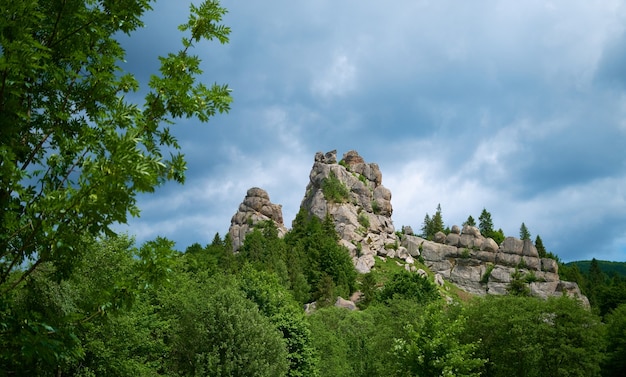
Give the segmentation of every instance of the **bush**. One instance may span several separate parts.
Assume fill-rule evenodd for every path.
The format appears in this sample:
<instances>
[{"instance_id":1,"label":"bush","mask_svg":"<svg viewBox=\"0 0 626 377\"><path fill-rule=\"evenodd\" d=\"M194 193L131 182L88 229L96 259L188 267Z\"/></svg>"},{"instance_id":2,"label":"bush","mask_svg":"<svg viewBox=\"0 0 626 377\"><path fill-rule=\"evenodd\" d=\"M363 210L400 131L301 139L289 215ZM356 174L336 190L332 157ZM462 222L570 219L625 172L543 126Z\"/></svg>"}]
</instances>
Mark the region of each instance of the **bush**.
<instances>
[{"instance_id":1,"label":"bush","mask_svg":"<svg viewBox=\"0 0 626 377\"><path fill-rule=\"evenodd\" d=\"M491 274L495 266L491 264L490 263L487 267L487 269L481 278L480 283L483 284L487 284L489 280Z\"/></svg>"},{"instance_id":2,"label":"bush","mask_svg":"<svg viewBox=\"0 0 626 377\"><path fill-rule=\"evenodd\" d=\"M334 172L331 171L328 178L325 178L322 183L322 192L326 200L330 202L339 203L344 203L348 200L349 196L349 190L337 177Z\"/></svg>"},{"instance_id":3,"label":"bush","mask_svg":"<svg viewBox=\"0 0 626 377\"><path fill-rule=\"evenodd\" d=\"M365 228L369 228L370 224L369 218L365 212L361 212L358 217L358 221L360 225L361 225Z\"/></svg>"}]
</instances>

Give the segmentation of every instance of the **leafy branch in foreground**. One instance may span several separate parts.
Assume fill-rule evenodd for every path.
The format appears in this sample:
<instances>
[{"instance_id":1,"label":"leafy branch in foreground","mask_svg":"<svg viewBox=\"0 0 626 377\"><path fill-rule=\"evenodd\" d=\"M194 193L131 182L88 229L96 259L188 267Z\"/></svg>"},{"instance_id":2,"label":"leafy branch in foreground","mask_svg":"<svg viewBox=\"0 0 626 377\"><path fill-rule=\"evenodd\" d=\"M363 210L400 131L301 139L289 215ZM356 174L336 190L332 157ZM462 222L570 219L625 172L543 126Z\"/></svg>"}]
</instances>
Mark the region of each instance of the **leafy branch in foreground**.
<instances>
[{"instance_id":1,"label":"leafy branch in foreground","mask_svg":"<svg viewBox=\"0 0 626 377\"><path fill-rule=\"evenodd\" d=\"M125 94L139 90L139 84L133 75L122 71L125 52L117 38L123 33L129 35L143 24L140 17L150 8L150 0L107 1L51 0L43 2L27 0L23 1L3 1L0 7L0 111L0 274L1 345L5 334L11 333L10 324L23 323L16 312L10 310L16 289L40 271L59 281L66 279L90 247L83 241L112 234L111 224L127 222L127 215L138 216L137 194L151 192L166 181L184 182L185 161L170 126L178 118L195 117L204 122L217 113L228 112L231 100L227 85L206 86L196 81L201 73L199 57L189 53L196 42L215 39L223 43L228 41L229 28L219 23L226 10L216 1L206 1L198 6L191 6L190 18L179 29L189 35L182 39L183 50L160 58L160 74L151 76L148 92L142 105L126 100Z\"/></svg>"}]
</instances>

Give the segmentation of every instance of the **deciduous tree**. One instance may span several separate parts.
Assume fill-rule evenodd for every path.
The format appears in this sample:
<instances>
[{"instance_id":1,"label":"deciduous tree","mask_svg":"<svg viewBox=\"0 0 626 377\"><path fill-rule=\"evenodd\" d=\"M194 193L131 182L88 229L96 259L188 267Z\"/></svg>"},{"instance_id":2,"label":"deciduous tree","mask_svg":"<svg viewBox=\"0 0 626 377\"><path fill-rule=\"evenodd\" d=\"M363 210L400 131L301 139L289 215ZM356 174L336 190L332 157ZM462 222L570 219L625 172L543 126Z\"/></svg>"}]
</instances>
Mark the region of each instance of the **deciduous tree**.
<instances>
[{"instance_id":1,"label":"deciduous tree","mask_svg":"<svg viewBox=\"0 0 626 377\"><path fill-rule=\"evenodd\" d=\"M11 306L11 292L44 265L53 272L56 279L68 277L83 252L88 249L82 240L111 233L111 224L126 222L128 214L136 216L140 213L136 201L137 194L151 191L166 181L184 182L185 162L179 146L169 127L177 118L194 117L205 122L218 112L228 111L231 100L229 89L224 85L207 86L195 81L201 72L200 59L192 53L194 46L204 40L228 41L229 28L219 23L226 10L215 1L206 1L197 6L192 5L189 20L178 28L185 33L180 51L160 58L159 74L151 76L143 103L133 103L124 96L139 89L137 80L121 68L125 53L118 39L123 34L130 34L142 25L141 17L150 7L151 0L106 1L64 0L27 1L3 1L0 7L0 123L2 130L0 136L0 303ZM15 311L5 312L2 325L21 322ZM0 338L9 332L2 330Z\"/></svg>"}]
</instances>

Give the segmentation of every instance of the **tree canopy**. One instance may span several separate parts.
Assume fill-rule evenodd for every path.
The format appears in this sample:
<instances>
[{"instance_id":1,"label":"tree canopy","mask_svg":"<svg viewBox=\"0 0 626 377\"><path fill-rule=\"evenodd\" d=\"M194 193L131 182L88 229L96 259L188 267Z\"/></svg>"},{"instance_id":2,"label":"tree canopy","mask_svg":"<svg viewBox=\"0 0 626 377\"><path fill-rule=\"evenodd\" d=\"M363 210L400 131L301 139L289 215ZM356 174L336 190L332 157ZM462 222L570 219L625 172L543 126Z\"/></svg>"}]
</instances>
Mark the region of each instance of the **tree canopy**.
<instances>
[{"instance_id":1,"label":"tree canopy","mask_svg":"<svg viewBox=\"0 0 626 377\"><path fill-rule=\"evenodd\" d=\"M112 236L111 225L126 222L128 215L139 216L136 198L139 193L150 192L166 181L184 182L185 161L170 127L176 119L194 117L205 123L216 113L228 111L231 102L230 91L226 85L207 85L197 82L201 60L191 52L203 39L227 43L230 29L220 23L225 11L215 0L191 6L189 20L178 28L183 34L180 51L160 58L160 70L150 77L143 103L134 103L125 96L140 89L140 83L120 66L126 54L118 39L122 34L130 35L142 25L141 16L150 9L150 0L107 1L59 0L27 1L3 1L0 5L0 111L0 227L0 301L5 305L13 300L12 292L30 276L40 271L60 279L68 277L94 237ZM23 322L15 311L5 311L1 326L6 328ZM43 318L33 319L32 326L51 332L58 331ZM145 265L156 271L160 258L145 260ZM9 332L2 330L0 337L5 337ZM139 254L139 258L155 256Z\"/></svg>"}]
</instances>

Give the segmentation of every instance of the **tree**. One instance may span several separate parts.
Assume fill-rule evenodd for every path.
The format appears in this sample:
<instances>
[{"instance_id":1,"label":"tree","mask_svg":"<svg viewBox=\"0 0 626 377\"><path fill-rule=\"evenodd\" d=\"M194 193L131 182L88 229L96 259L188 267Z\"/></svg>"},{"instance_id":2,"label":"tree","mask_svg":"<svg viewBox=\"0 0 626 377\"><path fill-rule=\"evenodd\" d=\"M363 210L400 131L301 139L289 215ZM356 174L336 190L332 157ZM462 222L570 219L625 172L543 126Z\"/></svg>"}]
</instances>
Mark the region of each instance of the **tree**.
<instances>
[{"instance_id":1,"label":"tree","mask_svg":"<svg viewBox=\"0 0 626 377\"><path fill-rule=\"evenodd\" d=\"M535 246L538 252L539 257L542 258L546 258L547 256L547 252L543 244L543 242L540 236L538 235L537 234L535 241Z\"/></svg>"},{"instance_id":2,"label":"tree","mask_svg":"<svg viewBox=\"0 0 626 377\"><path fill-rule=\"evenodd\" d=\"M470 214L467 219L463 224L465 227L465 225L470 226L476 226L476 223L474 219Z\"/></svg>"},{"instance_id":3,"label":"tree","mask_svg":"<svg viewBox=\"0 0 626 377\"><path fill-rule=\"evenodd\" d=\"M172 291L162 293L162 304L170 323L164 335L168 341L170 353L167 357L167 367L173 375L212 376L285 376L288 366L286 345L281 332L271 323L270 319L260 313L258 306L246 298L244 292L238 289L236 278L219 275L210 279L195 279L180 274Z\"/></svg>"},{"instance_id":4,"label":"tree","mask_svg":"<svg viewBox=\"0 0 626 377\"><path fill-rule=\"evenodd\" d=\"M608 337L607 353L607 357L603 366L603 376L622 376L626 375L626 336L623 335L626 334L626 304L621 304L606 317L607 333L613 335Z\"/></svg>"},{"instance_id":5,"label":"tree","mask_svg":"<svg viewBox=\"0 0 626 377\"><path fill-rule=\"evenodd\" d=\"M180 117L195 117L204 122L218 112L228 111L231 100L229 89L224 85L206 86L195 81L201 71L199 58L191 53L195 43L215 39L226 44L230 28L219 24L226 10L215 1L206 1L197 6L192 5L189 20L178 29L187 34L178 53L161 57L160 73L151 77L143 104L138 105L126 99L125 94L140 89L136 78L120 69L125 53L118 40L121 34L130 34L142 25L141 16L149 7L150 0L108 1L50 1L3 1L0 23L0 122L0 257L0 303L11 305L11 293L40 268L50 268L58 280L67 277L85 249L83 234L94 236L111 235L111 224L127 222L127 214L139 215L136 198L139 193L150 192L166 181L184 182L185 162L179 146L168 125ZM19 323L19 317L7 321ZM8 332L0 331L1 338Z\"/></svg>"},{"instance_id":6,"label":"tree","mask_svg":"<svg viewBox=\"0 0 626 377\"><path fill-rule=\"evenodd\" d=\"M520 239L523 240L529 240L531 239L531 235L529 231L524 222L523 221L520 227Z\"/></svg>"},{"instance_id":7,"label":"tree","mask_svg":"<svg viewBox=\"0 0 626 377\"><path fill-rule=\"evenodd\" d=\"M445 313L446 309L439 302L428 305L425 309L424 313L414 320L406 329L407 334L403 337L396 340L394 350L397 360L398 375L419 376L469 376L476 377L480 375L479 371L486 360L478 358L474 355L479 342L462 344L459 339L459 335L464 331L466 317L449 318Z\"/></svg>"},{"instance_id":8,"label":"tree","mask_svg":"<svg viewBox=\"0 0 626 377\"><path fill-rule=\"evenodd\" d=\"M441 208L440 204L438 204L435 214L431 218L428 212L425 216L422 228L422 236L427 239L431 240L437 232L444 232L444 225L442 217Z\"/></svg>"},{"instance_id":9,"label":"tree","mask_svg":"<svg viewBox=\"0 0 626 377\"><path fill-rule=\"evenodd\" d=\"M401 271L391 276L390 280L386 283L379 296L381 301L387 302L393 299L399 299L412 300L421 303L427 303L439 300L441 297L435 285L427 278L415 273L405 271Z\"/></svg>"},{"instance_id":10,"label":"tree","mask_svg":"<svg viewBox=\"0 0 626 377\"><path fill-rule=\"evenodd\" d=\"M484 207L479 217L479 229L482 235L486 237L490 237L494 230L493 229L493 224L492 220L491 215Z\"/></svg>"},{"instance_id":11,"label":"tree","mask_svg":"<svg viewBox=\"0 0 626 377\"><path fill-rule=\"evenodd\" d=\"M490 377L508 376L598 376L605 346L604 339L604 329L599 318L590 311L582 307L578 301L567 297L550 298L546 300L532 297L504 296L490 296L473 300L462 313L468 318L461 339L464 343L478 342L477 356L487 360L482 375Z\"/></svg>"}]
</instances>

